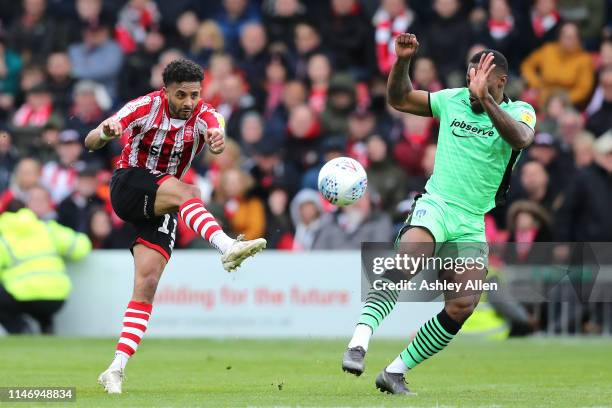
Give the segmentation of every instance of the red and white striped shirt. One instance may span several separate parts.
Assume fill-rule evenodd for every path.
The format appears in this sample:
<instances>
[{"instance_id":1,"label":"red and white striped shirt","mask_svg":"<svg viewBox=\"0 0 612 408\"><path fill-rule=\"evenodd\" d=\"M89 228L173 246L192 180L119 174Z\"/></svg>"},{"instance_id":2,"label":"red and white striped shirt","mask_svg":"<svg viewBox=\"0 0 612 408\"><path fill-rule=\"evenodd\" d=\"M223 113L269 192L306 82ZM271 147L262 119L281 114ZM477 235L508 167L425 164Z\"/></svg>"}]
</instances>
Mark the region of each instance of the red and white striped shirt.
<instances>
[{"instance_id":1,"label":"red and white striped shirt","mask_svg":"<svg viewBox=\"0 0 612 408\"><path fill-rule=\"evenodd\" d=\"M118 168L140 167L152 170L182 178L189 168L194 157L204 149L206 130L215 128L224 129L224 118L209 105L200 101L189 119L184 121L170 118L168 103L163 91L159 90L136 99L129 102L112 117L121 123L127 141L123 149L118 164Z\"/></svg>"}]
</instances>

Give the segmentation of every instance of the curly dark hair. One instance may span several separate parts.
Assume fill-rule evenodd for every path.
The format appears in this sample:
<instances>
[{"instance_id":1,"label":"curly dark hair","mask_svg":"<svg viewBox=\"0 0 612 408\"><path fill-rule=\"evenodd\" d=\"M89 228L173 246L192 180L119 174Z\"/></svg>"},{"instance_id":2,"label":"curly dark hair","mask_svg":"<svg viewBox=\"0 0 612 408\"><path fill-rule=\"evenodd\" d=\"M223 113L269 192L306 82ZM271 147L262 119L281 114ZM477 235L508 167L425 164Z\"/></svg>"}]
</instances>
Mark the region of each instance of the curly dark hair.
<instances>
[{"instance_id":1,"label":"curly dark hair","mask_svg":"<svg viewBox=\"0 0 612 408\"><path fill-rule=\"evenodd\" d=\"M173 83L190 82L201 82L204 76L202 69L197 63L187 59L179 59L173 61L166 66L163 72L163 82L166 87Z\"/></svg>"}]
</instances>

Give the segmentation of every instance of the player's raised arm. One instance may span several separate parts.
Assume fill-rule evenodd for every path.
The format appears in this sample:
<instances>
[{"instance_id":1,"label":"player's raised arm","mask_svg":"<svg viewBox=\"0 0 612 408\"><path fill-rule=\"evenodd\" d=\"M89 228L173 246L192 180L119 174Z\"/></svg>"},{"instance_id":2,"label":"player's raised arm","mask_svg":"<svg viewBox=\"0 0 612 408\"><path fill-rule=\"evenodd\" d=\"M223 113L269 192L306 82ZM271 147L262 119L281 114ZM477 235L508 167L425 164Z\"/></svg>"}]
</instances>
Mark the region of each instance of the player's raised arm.
<instances>
[{"instance_id":1,"label":"player's raised arm","mask_svg":"<svg viewBox=\"0 0 612 408\"><path fill-rule=\"evenodd\" d=\"M524 123L518 121L513 118L499 106L489 91L488 86L488 77L495 68L495 63L493 65L494 55L490 52L488 55L483 54L477 67L469 70L469 89L479 100L500 135L513 149L518 150L522 149L530 145L534 138L534 131Z\"/></svg>"},{"instance_id":2,"label":"player's raised arm","mask_svg":"<svg viewBox=\"0 0 612 408\"><path fill-rule=\"evenodd\" d=\"M409 68L411 60L418 50L419 44L414 34L405 33L398 36L395 41L395 47L397 59L393 66L388 78L387 91L387 99L389 104L397 110L410 113L421 116L432 116L431 110L429 104L429 97L428 92L420 90L414 90L409 75Z\"/></svg>"},{"instance_id":3,"label":"player's raised arm","mask_svg":"<svg viewBox=\"0 0 612 408\"><path fill-rule=\"evenodd\" d=\"M105 120L97 127L89 132L85 139L84 145L91 151L100 149L108 143L108 141L121 137L123 130L121 123L113 117L112 117Z\"/></svg>"}]
</instances>

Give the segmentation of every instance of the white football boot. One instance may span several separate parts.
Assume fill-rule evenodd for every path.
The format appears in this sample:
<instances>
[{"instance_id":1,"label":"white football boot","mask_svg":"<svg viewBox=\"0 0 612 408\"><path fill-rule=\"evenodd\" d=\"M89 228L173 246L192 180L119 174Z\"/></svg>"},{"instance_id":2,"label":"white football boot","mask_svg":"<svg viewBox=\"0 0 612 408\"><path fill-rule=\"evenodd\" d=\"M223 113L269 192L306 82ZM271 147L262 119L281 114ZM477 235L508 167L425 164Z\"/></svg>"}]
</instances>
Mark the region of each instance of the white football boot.
<instances>
[{"instance_id":1,"label":"white football boot","mask_svg":"<svg viewBox=\"0 0 612 408\"><path fill-rule=\"evenodd\" d=\"M122 383L124 379L124 375L122 370L109 368L105 372L101 373L98 379L98 383L102 385L108 394L122 394Z\"/></svg>"},{"instance_id":2,"label":"white football boot","mask_svg":"<svg viewBox=\"0 0 612 408\"><path fill-rule=\"evenodd\" d=\"M244 240L244 235L239 235L229 249L221 257L222 264L225 270L229 272L234 272L241 264L244 260L263 250L267 246L267 242L264 238L259 238L252 240Z\"/></svg>"}]
</instances>

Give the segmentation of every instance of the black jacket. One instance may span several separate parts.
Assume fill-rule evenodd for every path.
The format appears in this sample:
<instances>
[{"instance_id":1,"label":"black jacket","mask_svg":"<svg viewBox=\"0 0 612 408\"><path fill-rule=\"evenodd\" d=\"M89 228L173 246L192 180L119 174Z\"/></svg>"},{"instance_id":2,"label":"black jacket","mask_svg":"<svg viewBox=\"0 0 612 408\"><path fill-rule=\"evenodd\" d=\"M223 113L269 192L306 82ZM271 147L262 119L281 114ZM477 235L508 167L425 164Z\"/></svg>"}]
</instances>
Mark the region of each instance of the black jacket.
<instances>
[{"instance_id":1,"label":"black jacket","mask_svg":"<svg viewBox=\"0 0 612 408\"><path fill-rule=\"evenodd\" d=\"M557 240L561 242L612 242L612 212L610 208L612 201L612 174L607 173L605 169L595 164L578 171L565 192L563 203L555 218Z\"/></svg>"}]
</instances>

